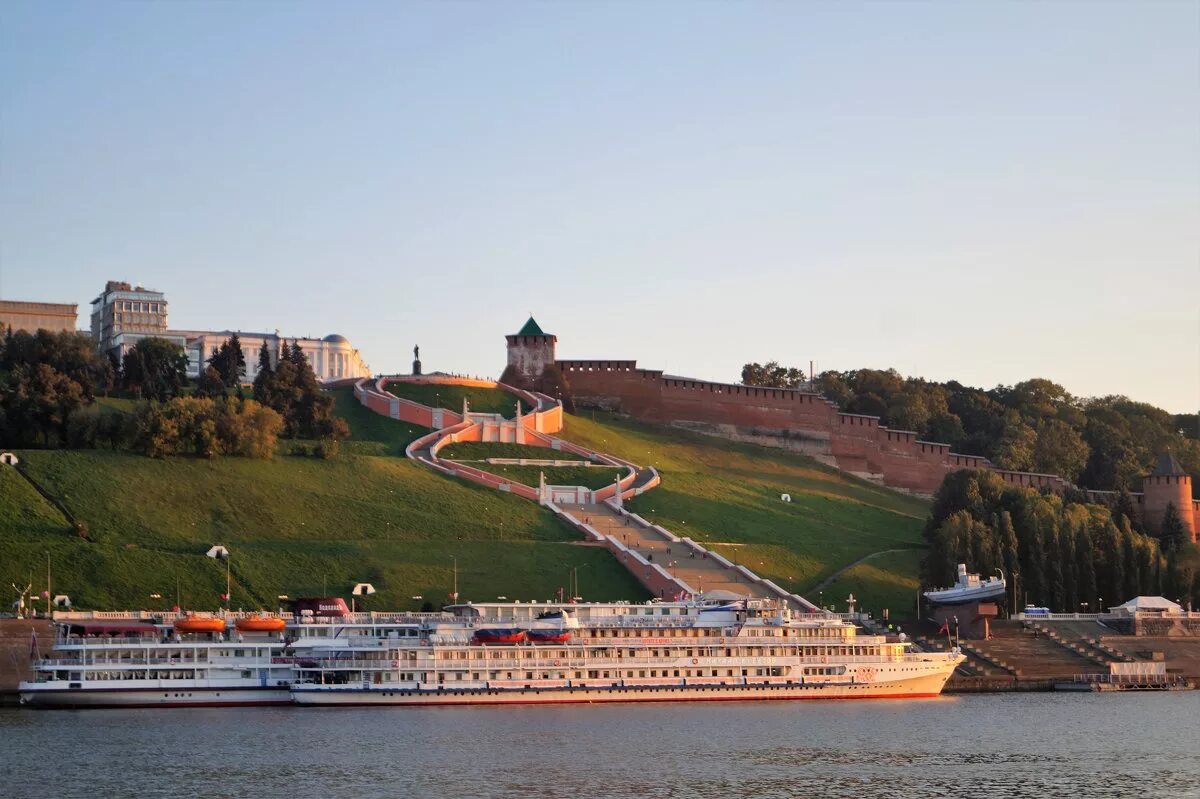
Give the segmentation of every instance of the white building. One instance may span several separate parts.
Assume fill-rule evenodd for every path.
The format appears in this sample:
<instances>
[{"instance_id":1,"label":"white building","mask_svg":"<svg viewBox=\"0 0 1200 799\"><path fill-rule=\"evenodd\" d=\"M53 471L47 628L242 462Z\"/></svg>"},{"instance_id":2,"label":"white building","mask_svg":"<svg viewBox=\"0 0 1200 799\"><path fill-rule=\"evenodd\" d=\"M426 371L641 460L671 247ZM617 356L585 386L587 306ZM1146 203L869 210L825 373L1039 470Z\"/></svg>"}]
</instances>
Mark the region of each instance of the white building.
<instances>
[{"instance_id":1,"label":"white building","mask_svg":"<svg viewBox=\"0 0 1200 799\"><path fill-rule=\"evenodd\" d=\"M167 330L167 301L163 293L117 281L109 281L103 293L92 302L92 335L101 352L114 354L120 360L140 339L152 336L165 339L181 347L188 356L187 375L194 379L199 377L209 359L234 331ZM281 336L278 330L273 333L238 332L246 362L245 381L252 382L258 371L259 351L265 342L273 366L277 364L283 343L298 343L320 381L371 376L370 370L360 354L345 337L334 333L319 339Z\"/></svg>"},{"instance_id":2,"label":"white building","mask_svg":"<svg viewBox=\"0 0 1200 799\"><path fill-rule=\"evenodd\" d=\"M370 376L371 372L359 353L346 338L338 334L330 334L321 339L284 337L277 333L259 333L237 331L246 363L245 382L253 381L258 372L259 353L265 343L273 367L278 364L280 352L284 344L298 343L319 381L326 381ZM183 345L188 358L188 376L195 378L199 376L207 362L235 331L169 331L174 335L182 336L185 340Z\"/></svg>"}]
</instances>

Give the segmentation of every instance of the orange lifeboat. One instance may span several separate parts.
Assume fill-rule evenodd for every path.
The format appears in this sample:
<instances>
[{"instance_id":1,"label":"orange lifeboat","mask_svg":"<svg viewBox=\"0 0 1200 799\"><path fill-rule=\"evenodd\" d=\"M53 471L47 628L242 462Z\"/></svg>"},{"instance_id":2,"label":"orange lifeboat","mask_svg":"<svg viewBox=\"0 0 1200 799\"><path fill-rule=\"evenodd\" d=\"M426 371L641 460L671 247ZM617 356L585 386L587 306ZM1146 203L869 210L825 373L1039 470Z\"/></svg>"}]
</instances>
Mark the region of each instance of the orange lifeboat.
<instances>
[{"instance_id":1,"label":"orange lifeboat","mask_svg":"<svg viewBox=\"0 0 1200 799\"><path fill-rule=\"evenodd\" d=\"M223 633L226 628L226 623L222 618L189 616L174 621L174 629L181 633Z\"/></svg>"},{"instance_id":2,"label":"orange lifeboat","mask_svg":"<svg viewBox=\"0 0 1200 799\"><path fill-rule=\"evenodd\" d=\"M241 632L281 632L286 628L286 623L282 618L269 616L257 616L238 620L235 624L236 629Z\"/></svg>"}]
</instances>

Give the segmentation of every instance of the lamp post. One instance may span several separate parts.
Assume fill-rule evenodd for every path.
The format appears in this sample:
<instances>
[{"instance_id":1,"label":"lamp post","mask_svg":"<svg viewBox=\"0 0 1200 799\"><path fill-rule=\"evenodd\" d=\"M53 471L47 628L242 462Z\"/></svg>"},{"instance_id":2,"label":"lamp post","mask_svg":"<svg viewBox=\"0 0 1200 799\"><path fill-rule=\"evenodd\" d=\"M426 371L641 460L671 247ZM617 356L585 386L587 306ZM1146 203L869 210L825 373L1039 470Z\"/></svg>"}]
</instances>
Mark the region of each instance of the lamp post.
<instances>
[{"instance_id":1,"label":"lamp post","mask_svg":"<svg viewBox=\"0 0 1200 799\"><path fill-rule=\"evenodd\" d=\"M225 546L217 544L211 547L206 553L207 557L219 560L224 560L226 567L226 590L222 597L226 604L226 611L231 607L231 573L230 569L231 553Z\"/></svg>"}]
</instances>

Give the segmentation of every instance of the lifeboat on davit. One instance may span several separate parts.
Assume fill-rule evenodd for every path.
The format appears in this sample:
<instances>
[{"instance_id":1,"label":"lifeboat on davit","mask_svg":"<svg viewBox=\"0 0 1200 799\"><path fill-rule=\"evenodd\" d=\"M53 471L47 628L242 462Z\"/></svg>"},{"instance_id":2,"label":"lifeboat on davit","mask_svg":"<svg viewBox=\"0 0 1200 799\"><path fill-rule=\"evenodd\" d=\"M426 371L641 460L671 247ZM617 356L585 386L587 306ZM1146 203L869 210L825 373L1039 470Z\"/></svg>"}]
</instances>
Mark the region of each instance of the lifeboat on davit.
<instances>
[{"instance_id":1,"label":"lifeboat on davit","mask_svg":"<svg viewBox=\"0 0 1200 799\"><path fill-rule=\"evenodd\" d=\"M525 631L529 641L534 644L563 643L569 641L571 637L571 632L566 630L544 629L539 629L536 628Z\"/></svg>"},{"instance_id":2,"label":"lifeboat on davit","mask_svg":"<svg viewBox=\"0 0 1200 799\"><path fill-rule=\"evenodd\" d=\"M282 618L271 616L257 616L240 619L235 624L236 629L240 632L266 632L270 633L281 632L285 629L286 623Z\"/></svg>"},{"instance_id":3,"label":"lifeboat on davit","mask_svg":"<svg viewBox=\"0 0 1200 799\"><path fill-rule=\"evenodd\" d=\"M475 639L478 643L487 645L498 644L515 644L524 641L526 637L526 630L514 628L482 628L475 631Z\"/></svg>"},{"instance_id":4,"label":"lifeboat on davit","mask_svg":"<svg viewBox=\"0 0 1200 799\"><path fill-rule=\"evenodd\" d=\"M202 617L190 615L174 621L174 629L181 633L223 633L226 628L226 623L223 619L212 617Z\"/></svg>"},{"instance_id":5,"label":"lifeboat on davit","mask_svg":"<svg viewBox=\"0 0 1200 799\"><path fill-rule=\"evenodd\" d=\"M579 627L578 620L562 609L539 614L526 630L526 634L530 643L539 644L565 643L570 640L573 630Z\"/></svg>"}]
</instances>

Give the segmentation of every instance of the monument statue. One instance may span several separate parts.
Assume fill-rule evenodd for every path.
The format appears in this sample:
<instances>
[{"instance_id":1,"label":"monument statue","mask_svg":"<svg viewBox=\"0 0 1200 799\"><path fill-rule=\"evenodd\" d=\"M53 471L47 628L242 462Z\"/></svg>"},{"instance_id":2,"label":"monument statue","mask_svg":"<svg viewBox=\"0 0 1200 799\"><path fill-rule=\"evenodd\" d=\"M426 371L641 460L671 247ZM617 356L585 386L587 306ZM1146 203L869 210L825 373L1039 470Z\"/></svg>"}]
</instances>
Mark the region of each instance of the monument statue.
<instances>
[{"instance_id":1,"label":"monument statue","mask_svg":"<svg viewBox=\"0 0 1200 799\"><path fill-rule=\"evenodd\" d=\"M414 376L418 376L422 374L422 365L419 356L419 344L413 348L414 359L412 365L412 373Z\"/></svg>"}]
</instances>

